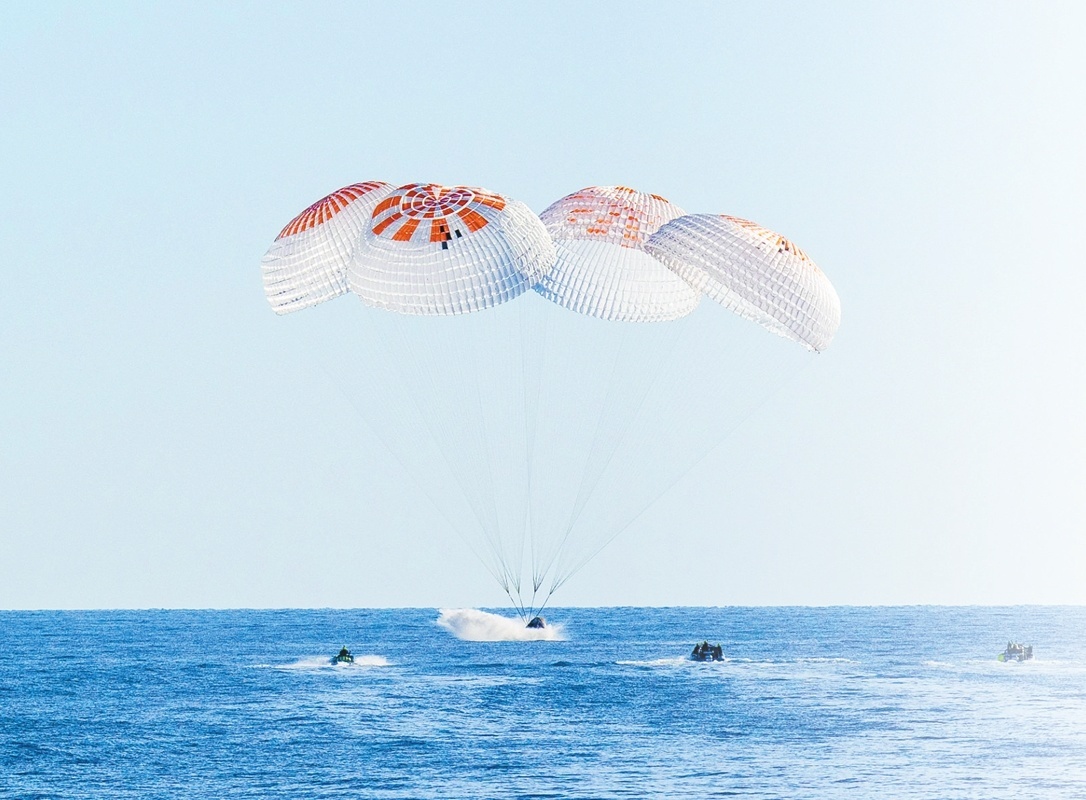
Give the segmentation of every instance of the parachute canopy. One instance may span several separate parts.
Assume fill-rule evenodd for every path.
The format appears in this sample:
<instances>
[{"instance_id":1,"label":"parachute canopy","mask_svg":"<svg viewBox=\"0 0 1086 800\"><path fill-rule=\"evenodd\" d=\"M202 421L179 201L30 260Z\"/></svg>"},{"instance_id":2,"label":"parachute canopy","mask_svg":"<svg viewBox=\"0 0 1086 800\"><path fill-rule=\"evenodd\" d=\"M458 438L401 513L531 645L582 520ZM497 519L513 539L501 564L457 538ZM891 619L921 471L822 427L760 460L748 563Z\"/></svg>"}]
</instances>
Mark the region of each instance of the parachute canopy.
<instances>
[{"instance_id":1,"label":"parachute canopy","mask_svg":"<svg viewBox=\"0 0 1086 800\"><path fill-rule=\"evenodd\" d=\"M747 220L732 216L696 214L679 217L658 229L644 246L649 253L710 298L741 315L814 351L822 351L828 346L840 322L840 303L834 288L807 254L784 237Z\"/></svg>"},{"instance_id":2,"label":"parachute canopy","mask_svg":"<svg viewBox=\"0 0 1086 800\"><path fill-rule=\"evenodd\" d=\"M537 614L552 593L712 449L811 355L828 347L841 317L837 294L810 258L786 239L740 218L686 213L662 197L616 186L586 188L558 200L538 217L517 200L479 188L418 183L396 187L377 181L347 186L313 205L285 227L262 261L266 296L277 314L303 309L345 293L356 294L363 307L327 309L290 320L312 336L312 350L366 421L505 590L527 621Z\"/></svg>"},{"instance_id":3,"label":"parachute canopy","mask_svg":"<svg viewBox=\"0 0 1086 800\"><path fill-rule=\"evenodd\" d=\"M683 210L659 195L647 194L622 186L587 187L558 200L542 213L541 218L554 241L557 257L554 266L537 285L536 290L546 298L566 308L606 320L634 322L651 322L677 319L689 313L697 306L700 295L688 282L645 252L644 243L661 225L684 214Z\"/></svg>"},{"instance_id":4,"label":"parachute canopy","mask_svg":"<svg viewBox=\"0 0 1086 800\"><path fill-rule=\"evenodd\" d=\"M482 310L510 300L528 290L550 269L554 261L554 246L537 216L524 204L484 190L461 186L447 188L434 184L412 184L396 188L373 208L371 224L365 229L355 248L348 273L349 288L368 305L402 313L425 315L453 315Z\"/></svg>"},{"instance_id":5,"label":"parachute canopy","mask_svg":"<svg viewBox=\"0 0 1086 800\"><path fill-rule=\"evenodd\" d=\"M373 181L349 185L321 199L302 212L285 226L264 257L262 263L266 296L277 314L283 314L312 306L346 293L348 289L346 271L355 247L369 223L375 207L394 188L384 182Z\"/></svg>"}]
</instances>

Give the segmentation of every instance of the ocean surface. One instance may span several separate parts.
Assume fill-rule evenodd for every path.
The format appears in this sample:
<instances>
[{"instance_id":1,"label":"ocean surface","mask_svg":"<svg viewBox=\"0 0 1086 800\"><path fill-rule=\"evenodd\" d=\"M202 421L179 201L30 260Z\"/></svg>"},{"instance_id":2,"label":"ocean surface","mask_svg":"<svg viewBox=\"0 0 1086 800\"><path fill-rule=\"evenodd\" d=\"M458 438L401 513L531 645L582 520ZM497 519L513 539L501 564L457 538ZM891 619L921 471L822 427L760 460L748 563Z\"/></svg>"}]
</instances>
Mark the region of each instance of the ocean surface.
<instances>
[{"instance_id":1,"label":"ocean surface","mask_svg":"<svg viewBox=\"0 0 1086 800\"><path fill-rule=\"evenodd\" d=\"M547 612L564 641L465 641L456 635L502 636L500 625L487 634L488 615L473 611L482 633L440 626L436 609L365 610L0 612L0 798L513 798L710 797L779 798L1086 798L1086 607L902 608L562 608ZM722 644L726 662L696 663L685 659L696 640ZM1036 659L1023 664L996 661L1010 638L1034 645ZM331 666L327 660L345 643L359 659L354 665Z\"/></svg>"}]
</instances>

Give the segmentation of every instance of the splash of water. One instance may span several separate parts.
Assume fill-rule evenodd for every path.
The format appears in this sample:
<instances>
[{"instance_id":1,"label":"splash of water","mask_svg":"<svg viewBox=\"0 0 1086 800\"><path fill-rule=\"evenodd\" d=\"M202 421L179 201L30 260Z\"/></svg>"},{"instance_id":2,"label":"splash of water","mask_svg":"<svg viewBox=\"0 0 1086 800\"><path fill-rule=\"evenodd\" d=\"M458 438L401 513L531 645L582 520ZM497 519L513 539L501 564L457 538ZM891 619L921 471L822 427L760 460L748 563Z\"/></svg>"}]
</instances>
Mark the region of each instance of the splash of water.
<instances>
[{"instance_id":1,"label":"splash of water","mask_svg":"<svg viewBox=\"0 0 1086 800\"><path fill-rule=\"evenodd\" d=\"M509 641L565 641L564 629L562 625L549 623L543 628L527 628L520 618L509 618L475 609L441 609L436 624L444 628L461 640L482 642Z\"/></svg>"}]
</instances>

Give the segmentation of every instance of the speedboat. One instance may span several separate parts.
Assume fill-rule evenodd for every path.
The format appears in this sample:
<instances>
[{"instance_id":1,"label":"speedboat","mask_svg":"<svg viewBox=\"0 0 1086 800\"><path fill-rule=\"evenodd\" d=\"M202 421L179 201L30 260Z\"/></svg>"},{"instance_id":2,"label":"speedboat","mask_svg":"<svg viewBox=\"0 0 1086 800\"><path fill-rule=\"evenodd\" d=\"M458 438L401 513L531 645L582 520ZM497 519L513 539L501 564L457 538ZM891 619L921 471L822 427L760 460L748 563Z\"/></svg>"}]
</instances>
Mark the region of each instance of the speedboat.
<instances>
[{"instance_id":1,"label":"speedboat","mask_svg":"<svg viewBox=\"0 0 1086 800\"><path fill-rule=\"evenodd\" d=\"M354 658L347 648L343 647L336 656L331 659L331 664L335 665L341 663L350 664L354 662Z\"/></svg>"},{"instance_id":2,"label":"speedboat","mask_svg":"<svg viewBox=\"0 0 1086 800\"><path fill-rule=\"evenodd\" d=\"M1025 645L1015 642L1009 642L1005 651L998 656L999 662L1006 662L1013 661L1022 662L1033 658L1033 650L1032 645Z\"/></svg>"},{"instance_id":3,"label":"speedboat","mask_svg":"<svg viewBox=\"0 0 1086 800\"><path fill-rule=\"evenodd\" d=\"M546 627L546 623L545 619L540 616L535 616L528 622L526 627L532 629L541 629Z\"/></svg>"},{"instance_id":4,"label":"speedboat","mask_svg":"<svg viewBox=\"0 0 1086 800\"><path fill-rule=\"evenodd\" d=\"M711 646L706 640L700 644L696 644L693 649L690 655L691 660L703 662L723 661L724 657L722 647L719 643Z\"/></svg>"}]
</instances>

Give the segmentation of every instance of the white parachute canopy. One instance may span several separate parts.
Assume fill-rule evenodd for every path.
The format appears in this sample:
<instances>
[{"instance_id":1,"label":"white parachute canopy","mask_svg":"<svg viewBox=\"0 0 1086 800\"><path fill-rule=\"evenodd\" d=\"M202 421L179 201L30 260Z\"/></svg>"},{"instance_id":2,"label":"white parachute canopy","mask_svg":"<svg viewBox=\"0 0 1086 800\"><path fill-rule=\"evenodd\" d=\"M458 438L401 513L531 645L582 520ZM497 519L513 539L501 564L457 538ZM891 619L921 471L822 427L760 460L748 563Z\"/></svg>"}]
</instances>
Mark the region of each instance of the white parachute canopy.
<instances>
[{"instance_id":1,"label":"white parachute canopy","mask_svg":"<svg viewBox=\"0 0 1086 800\"><path fill-rule=\"evenodd\" d=\"M394 188L384 182L373 181L348 185L317 201L287 224L262 259L265 293L276 313L283 314L312 306L346 293L348 289L346 270L361 233L368 226L374 207Z\"/></svg>"},{"instance_id":2,"label":"white parachute canopy","mask_svg":"<svg viewBox=\"0 0 1086 800\"><path fill-rule=\"evenodd\" d=\"M644 246L648 252L712 299L739 314L816 352L827 348L840 323L840 302L832 285L807 254L784 237L747 220L732 216L699 214L679 217L656 231Z\"/></svg>"},{"instance_id":3,"label":"white parachute canopy","mask_svg":"<svg viewBox=\"0 0 1086 800\"><path fill-rule=\"evenodd\" d=\"M643 248L646 241L661 225L684 214L683 210L658 195L644 193L622 186L586 187L559 200L542 212L541 218L556 245L557 263L535 288L541 295L566 308L606 320L631 322L662 321L677 319L689 313L697 306L700 296L685 280L648 255Z\"/></svg>"},{"instance_id":4,"label":"white parachute canopy","mask_svg":"<svg viewBox=\"0 0 1086 800\"><path fill-rule=\"evenodd\" d=\"M554 261L554 246L539 220L524 204L484 190L467 187L444 187L434 184L412 184L393 190L373 209L372 224L365 229L354 251L348 275L349 288L368 305L410 315L456 315L479 311L503 303L525 292L550 269Z\"/></svg>"},{"instance_id":5,"label":"white parachute canopy","mask_svg":"<svg viewBox=\"0 0 1086 800\"><path fill-rule=\"evenodd\" d=\"M729 240L688 225L693 218L662 198L619 187L590 187L558 201L539 219L518 201L477 188L413 184L383 191L349 251L344 279L363 304L340 302L289 319L359 413L446 520L478 556L527 620L552 593L689 470L833 336L837 297L820 272L781 257L781 251L751 242L740 259L728 255ZM278 312L285 306L269 290L269 299ZM313 223L315 229L336 219L334 215ZM703 291L716 303L697 303Z\"/></svg>"}]
</instances>

